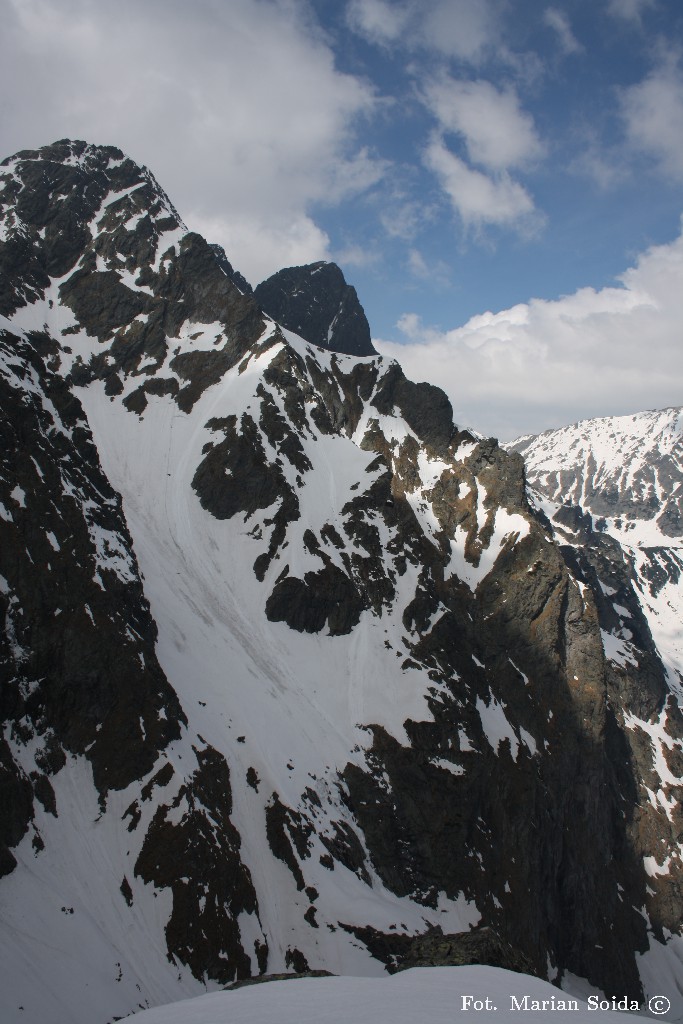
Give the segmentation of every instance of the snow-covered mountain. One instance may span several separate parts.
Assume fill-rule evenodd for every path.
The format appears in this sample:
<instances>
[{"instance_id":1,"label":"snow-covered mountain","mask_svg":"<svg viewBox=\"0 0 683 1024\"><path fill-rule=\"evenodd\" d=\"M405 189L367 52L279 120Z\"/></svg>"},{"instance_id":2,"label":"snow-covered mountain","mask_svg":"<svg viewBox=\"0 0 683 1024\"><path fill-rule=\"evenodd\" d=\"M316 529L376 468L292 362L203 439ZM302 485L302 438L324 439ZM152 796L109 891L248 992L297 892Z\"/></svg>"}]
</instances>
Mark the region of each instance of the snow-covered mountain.
<instances>
[{"instance_id":1,"label":"snow-covered mountain","mask_svg":"<svg viewBox=\"0 0 683 1024\"><path fill-rule=\"evenodd\" d=\"M587 562L527 499L522 458L454 427L449 401L436 387L408 382L398 365L379 356L340 354L330 323L321 348L270 319L224 253L187 229L151 174L114 149L67 141L12 157L0 166L0 288L3 450L0 471L0 601L3 610L0 853L0 1005L4 1020L101 1022L263 973L315 970L371 976L400 964L482 961L528 971L570 988L578 977L611 994L641 999L669 984L673 1001L681 955L681 718L674 667L664 663L619 542L600 530ZM289 309L333 310L319 265L298 269ZM610 614L633 628L614 659Z\"/></svg>"},{"instance_id":2,"label":"snow-covered mountain","mask_svg":"<svg viewBox=\"0 0 683 1024\"><path fill-rule=\"evenodd\" d=\"M531 484L552 501L578 505L592 514L598 526L628 545L641 547L668 546L683 543L683 408L673 408L634 415L587 420L564 428L518 439L510 447L524 456Z\"/></svg>"}]
</instances>

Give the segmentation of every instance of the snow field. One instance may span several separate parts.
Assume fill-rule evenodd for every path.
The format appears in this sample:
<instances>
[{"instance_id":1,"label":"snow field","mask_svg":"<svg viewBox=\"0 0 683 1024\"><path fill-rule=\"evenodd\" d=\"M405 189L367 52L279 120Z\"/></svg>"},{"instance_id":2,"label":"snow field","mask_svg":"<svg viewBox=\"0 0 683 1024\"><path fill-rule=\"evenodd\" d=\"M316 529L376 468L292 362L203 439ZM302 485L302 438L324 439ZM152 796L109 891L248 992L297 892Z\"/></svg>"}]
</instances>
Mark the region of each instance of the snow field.
<instances>
[{"instance_id":1,"label":"snow field","mask_svg":"<svg viewBox=\"0 0 683 1024\"><path fill-rule=\"evenodd\" d=\"M464 967L418 968L382 978L315 978L273 982L204 996L171 1006L160 1007L138 1015L140 1024L261 1024L391 1024L466 1024L471 1020L503 1021L525 1019L530 1013L533 1019L547 1021L567 1019L576 1024L623 1024L624 1014L611 1009L597 1010L597 997L593 994L594 1008L584 998L571 996L538 979L491 967L470 966ZM632 1019L642 1020L641 1014L634 1014Z\"/></svg>"}]
</instances>

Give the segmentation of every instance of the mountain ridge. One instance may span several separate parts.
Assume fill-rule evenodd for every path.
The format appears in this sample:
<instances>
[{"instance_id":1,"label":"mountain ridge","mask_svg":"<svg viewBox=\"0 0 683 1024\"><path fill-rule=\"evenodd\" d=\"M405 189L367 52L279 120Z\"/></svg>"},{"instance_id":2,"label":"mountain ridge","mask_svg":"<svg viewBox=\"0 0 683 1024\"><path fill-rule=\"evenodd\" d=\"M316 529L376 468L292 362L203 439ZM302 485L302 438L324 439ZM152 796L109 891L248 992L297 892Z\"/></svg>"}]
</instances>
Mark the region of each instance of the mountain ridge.
<instances>
[{"instance_id":1,"label":"mountain ridge","mask_svg":"<svg viewBox=\"0 0 683 1024\"><path fill-rule=\"evenodd\" d=\"M624 543L641 546L665 545L683 536L683 408L672 407L630 415L588 419L558 430L549 430L540 435L527 435L503 446L507 449L526 455L527 472L533 486L551 500L571 501L590 512Z\"/></svg>"}]
</instances>

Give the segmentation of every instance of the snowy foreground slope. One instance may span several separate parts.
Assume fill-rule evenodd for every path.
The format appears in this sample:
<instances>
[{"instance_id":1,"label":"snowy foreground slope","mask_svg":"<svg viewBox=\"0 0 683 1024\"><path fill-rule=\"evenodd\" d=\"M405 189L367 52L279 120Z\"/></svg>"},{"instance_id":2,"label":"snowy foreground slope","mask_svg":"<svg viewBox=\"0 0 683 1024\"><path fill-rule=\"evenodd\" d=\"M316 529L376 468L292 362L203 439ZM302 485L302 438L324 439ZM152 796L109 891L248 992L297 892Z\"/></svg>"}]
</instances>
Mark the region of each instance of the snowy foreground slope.
<instances>
[{"instance_id":1,"label":"snowy foreground slope","mask_svg":"<svg viewBox=\"0 0 683 1024\"><path fill-rule=\"evenodd\" d=\"M576 1024L592 1024L596 1019L605 1024L624 1023L613 1002L597 994L560 992L545 981L491 967L471 966L412 969L388 978L377 979L341 978L301 979L295 982L277 981L231 992L217 993L148 1011L136 1016L140 1024L215 1024L226 1021L236 1024L298 1024L324 1022L330 1024L451 1024L485 1015L486 1021L518 1020L528 1013L536 1014L535 1019L549 1020L562 1013L571 1013L570 1020ZM621 1004L638 1020L644 1018L634 1007L638 1004L624 1000ZM653 1002L655 1008L666 1005Z\"/></svg>"},{"instance_id":2,"label":"snowy foreground slope","mask_svg":"<svg viewBox=\"0 0 683 1024\"><path fill-rule=\"evenodd\" d=\"M621 545L606 533L580 550L527 501L522 458L456 428L444 393L406 379L397 365L378 356L356 357L309 344L266 317L224 254L187 230L150 173L114 149L66 142L12 158L0 167L0 410L0 599L3 608L0 857L0 1016L7 1021L96 1024L263 974L317 970L371 979L401 965L484 962L547 978L568 990L581 983L640 1003L664 993L681 1017L681 795L683 719L676 700L678 674L653 637ZM273 982L215 999L275 999ZM306 302L325 278L313 265Z\"/></svg>"}]
</instances>

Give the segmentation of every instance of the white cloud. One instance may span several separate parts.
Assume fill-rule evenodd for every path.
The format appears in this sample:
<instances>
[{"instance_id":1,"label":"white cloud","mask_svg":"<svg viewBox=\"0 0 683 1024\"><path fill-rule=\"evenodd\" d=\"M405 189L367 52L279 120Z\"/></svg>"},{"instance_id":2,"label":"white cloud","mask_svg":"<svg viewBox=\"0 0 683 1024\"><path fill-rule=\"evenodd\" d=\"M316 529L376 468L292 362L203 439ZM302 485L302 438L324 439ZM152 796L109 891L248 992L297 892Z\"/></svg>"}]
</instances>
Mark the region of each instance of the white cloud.
<instances>
[{"instance_id":1,"label":"white cloud","mask_svg":"<svg viewBox=\"0 0 683 1024\"><path fill-rule=\"evenodd\" d=\"M561 49L567 54L582 52L583 48L576 38L571 28L567 15L559 9L551 7L546 9L543 16L544 23L556 32Z\"/></svg>"},{"instance_id":2,"label":"white cloud","mask_svg":"<svg viewBox=\"0 0 683 1024\"><path fill-rule=\"evenodd\" d=\"M402 3L388 0L350 0L347 9L347 20L350 27L372 43L383 45L399 45L407 49L426 49L445 56L477 63L500 37L498 7L496 0L408 0Z\"/></svg>"},{"instance_id":3,"label":"white cloud","mask_svg":"<svg viewBox=\"0 0 683 1024\"><path fill-rule=\"evenodd\" d=\"M536 132L532 117L521 109L518 97L511 89L501 91L485 80L470 81L458 80L445 75L426 84L424 95L426 104L444 131L456 133L463 137L471 161L494 171L523 166L542 156L544 148Z\"/></svg>"},{"instance_id":4,"label":"white cloud","mask_svg":"<svg viewBox=\"0 0 683 1024\"><path fill-rule=\"evenodd\" d=\"M444 261L438 260L431 262L427 261L421 251L415 248L411 248L408 253L407 268L410 274L418 280L426 282L440 289L444 289L450 286L450 268Z\"/></svg>"},{"instance_id":5,"label":"white cloud","mask_svg":"<svg viewBox=\"0 0 683 1024\"><path fill-rule=\"evenodd\" d=\"M642 82L623 91L621 100L628 141L632 148L655 159L661 171L675 180L683 180L683 75L673 59L669 58Z\"/></svg>"},{"instance_id":6,"label":"white cloud","mask_svg":"<svg viewBox=\"0 0 683 1024\"><path fill-rule=\"evenodd\" d=\"M415 238L425 226L434 221L435 211L421 202L413 200L397 199L392 199L385 204L379 215L380 222L389 237L409 241Z\"/></svg>"},{"instance_id":7,"label":"white cloud","mask_svg":"<svg viewBox=\"0 0 683 1024\"><path fill-rule=\"evenodd\" d=\"M450 151L441 138L435 136L431 140L424 154L425 165L434 172L453 207L466 227L478 228L487 225L504 225L522 228L529 225L531 216L534 212L533 200L521 185L504 172L493 178L471 167Z\"/></svg>"},{"instance_id":8,"label":"white cloud","mask_svg":"<svg viewBox=\"0 0 683 1024\"><path fill-rule=\"evenodd\" d=\"M498 38L498 20L494 5L488 0L437 0L430 4L422 5L419 15L420 21L420 35L425 45L447 56L466 60L477 61L482 55Z\"/></svg>"},{"instance_id":9,"label":"white cloud","mask_svg":"<svg viewBox=\"0 0 683 1024\"><path fill-rule=\"evenodd\" d=\"M462 327L445 332L427 327L413 314L404 315L398 325L408 343L375 341L379 351L398 359L412 379L432 381L446 390L453 404L456 422L505 439L566 424L579 418L620 414L681 404L683 392L683 349L680 342L683 319L683 232L674 242L649 249L620 278L621 286L595 290L588 287L554 301L535 299L502 312L477 315Z\"/></svg>"},{"instance_id":10,"label":"white cloud","mask_svg":"<svg viewBox=\"0 0 683 1024\"><path fill-rule=\"evenodd\" d=\"M326 252L327 239L311 219L312 204L337 202L368 187L382 175L385 165L355 143L355 127L375 111L377 99L368 83L336 70L331 49L306 16L306 5L294 0L196 0L192 5L175 0L120 0L115 5L93 0L0 0L0 90L12 100L3 104L1 132L7 155L21 148L33 148L66 136L117 145L137 160L150 166L190 227L213 222L217 232L210 240L222 243L234 265L256 280L281 267L290 251L306 262Z\"/></svg>"},{"instance_id":11,"label":"white cloud","mask_svg":"<svg viewBox=\"0 0 683 1024\"><path fill-rule=\"evenodd\" d=\"M413 275L420 279L427 279L430 275L429 268L423 256L419 250L414 248L409 251L408 260L408 268Z\"/></svg>"},{"instance_id":12,"label":"white cloud","mask_svg":"<svg viewBox=\"0 0 683 1024\"><path fill-rule=\"evenodd\" d=\"M650 9L656 6L657 0L609 0L608 7L608 11L612 16L640 24L642 14L645 10Z\"/></svg>"},{"instance_id":13,"label":"white cloud","mask_svg":"<svg viewBox=\"0 0 683 1024\"><path fill-rule=\"evenodd\" d=\"M382 252L373 246L366 246L355 244L349 244L331 253L331 258L343 268L348 267L362 269L366 269L374 267L382 262Z\"/></svg>"},{"instance_id":14,"label":"white cloud","mask_svg":"<svg viewBox=\"0 0 683 1024\"><path fill-rule=\"evenodd\" d=\"M393 42L400 38L411 16L410 8L396 3L390 3L385 0L351 0L347 9L347 20L350 27L371 42L381 44Z\"/></svg>"},{"instance_id":15,"label":"white cloud","mask_svg":"<svg viewBox=\"0 0 683 1024\"><path fill-rule=\"evenodd\" d=\"M629 174L628 162L620 149L611 149L602 145L594 138L589 138L585 149L572 159L568 165L568 170L575 174L589 178L602 190L606 191L627 178Z\"/></svg>"},{"instance_id":16,"label":"white cloud","mask_svg":"<svg viewBox=\"0 0 683 1024\"><path fill-rule=\"evenodd\" d=\"M196 231L210 241L218 241L224 248L231 263L254 286L275 271L284 267L298 266L318 261L331 259L329 237L309 217L302 215L296 218L292 215L280 217L276 216L259 221L256 215L233 215L228 219L203 215L190 210L184 219L190 229Z\"/></svg>"}]
</instances>

